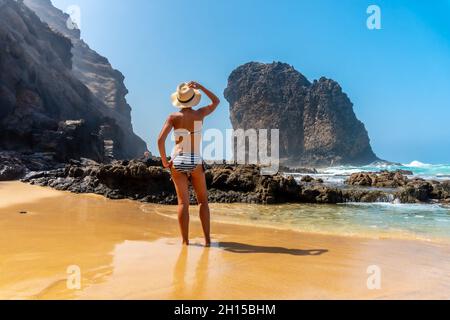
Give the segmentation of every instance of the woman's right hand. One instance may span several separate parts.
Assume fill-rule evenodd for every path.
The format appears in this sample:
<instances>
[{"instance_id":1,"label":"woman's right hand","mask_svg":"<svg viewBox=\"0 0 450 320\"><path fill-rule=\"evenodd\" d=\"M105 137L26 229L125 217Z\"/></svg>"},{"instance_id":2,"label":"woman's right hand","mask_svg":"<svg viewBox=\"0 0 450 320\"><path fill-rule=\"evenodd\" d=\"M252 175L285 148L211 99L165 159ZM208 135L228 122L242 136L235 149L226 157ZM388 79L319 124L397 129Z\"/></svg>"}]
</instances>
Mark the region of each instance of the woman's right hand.
<instances>
[{"instance_id":1,"label":"woman's right hand","mask_svg":"<svg viewBox=\"0 0 450 320\"><path fill-rule=\"evenodd\" d=\"M166 161L163 162L163 166L165 169L172 168L173 164L173 161L172 160L168 162Z\"/></svg>"}]
</instances>

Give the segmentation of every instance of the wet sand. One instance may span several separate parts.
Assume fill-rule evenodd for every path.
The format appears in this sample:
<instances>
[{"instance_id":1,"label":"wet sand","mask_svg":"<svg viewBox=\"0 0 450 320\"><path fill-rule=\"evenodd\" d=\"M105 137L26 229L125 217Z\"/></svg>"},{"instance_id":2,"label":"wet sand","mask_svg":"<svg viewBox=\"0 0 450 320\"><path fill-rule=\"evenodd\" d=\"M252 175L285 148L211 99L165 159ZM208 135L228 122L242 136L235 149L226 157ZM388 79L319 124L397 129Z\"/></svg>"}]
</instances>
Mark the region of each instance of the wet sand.
<instances>
[{"instance_id":1,"label":"wet sand","mask_svg":"<svg viewBox=\"0 0 450 320\"><path fill-rule=\"evenodd\" d=\"M148 205L142 210L142 204L130 201L111 201L95 195L76 195L13 182L0 184L0 299L413 299L450 299L450 248L447 244L391 239L380 240L313 234L237 225L213 223L214 247L203 249L199 222L193 217L191 232L193 246L181 247L176 220L158 214ZM377 265L381 271L381 290L367 289L367 267ZM69 266L79 266L81 273L81 289L67 288L68 270Z\"/></svg>"}]
</instances>

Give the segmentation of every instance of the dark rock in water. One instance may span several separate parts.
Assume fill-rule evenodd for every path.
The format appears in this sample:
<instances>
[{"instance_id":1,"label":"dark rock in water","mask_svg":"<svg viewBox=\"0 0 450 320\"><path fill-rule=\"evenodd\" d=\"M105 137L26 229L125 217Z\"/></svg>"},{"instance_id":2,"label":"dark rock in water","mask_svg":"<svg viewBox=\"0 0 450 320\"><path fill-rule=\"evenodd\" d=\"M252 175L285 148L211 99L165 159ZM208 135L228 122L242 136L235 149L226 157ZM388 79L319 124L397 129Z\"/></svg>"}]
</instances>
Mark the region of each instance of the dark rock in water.
<instances>
[{"instance_id":1,"label":"dark rock in water","mask_svg":"<svg viewBox=\"0 0 450 320\"><path fill-rule=\"evenodd\" d=\"M347 189L342 190L343 196L345 202L364 203L391 203L395 198L395 193L393 190L389 191L385 190L369 189L364 189L353 188Z\"/></svg>"},{"instance_id":2,"label":"dark rock in water","mask_svg":"<svg viewBox=\"0 0 450 320\"><path fill-rule=\"evenodd\" d=\"M409 203L428 202L432 199L433 191L433 187L431 183L423 180L414 180L408 182L406 186L402 187L397 194L397 198L403 203Z\"/></svg>"},{"instance_id":3,"label":"dark rock in water","mask_svg":"<svg viewBox=\"0 0 450 320\"><path fill-rule=\"evenodd\" d=\"M395 172L402 174L403 175L409 176L413 176L415 174L412 171L408 170L402 170L400 169Z\"/></svg>"},{"instance_id":4,"label":"dark rock in water","mask_svg":"<svg viewBox=\"0 0 450 320\"><path fill-rule=\"evenodd\" d=\"M342 203L345 202L343 196L342 191L338 189L325 186L312 186L310 187L303 187L301 191L300 198L300 202L309 203L332 204Z\"/></svg>"},{"instance_id":5,"label":"dark rock in water","mask_svg":"<svg viewBox=\"0 0 450 320\"><path fill-rule=\"evenodd\" d=\"M303 75L287 64L281 63L264 64L252 62L239 67L230 75L225 95L230 104L231 119L234 129L280 129L280 154L283 165L312 165L325 166L346 164L365 165L378 160L371 147L368 134L362 122L357 119L353 110L353 105L338 83L332 80L323 78L311 84Z\"/></svg>"},{"instance_id":6,"label":"dark rock in water","mask_svg":"<svg viewBox=\"0 0 450 320\"><path fill-rule=\"evenodd\" d=\"M106 161L105 148L105 140L114 142L114 157L127 158L136 156L137 152L130 152L130 144L127 138L128 134L113 117L103 112L104 106L81 81L74 76L72 69L72 42L59 33L54 32L20 1L0 0L0 150L6 150L32 154L39 153L53 153L59 162L65 162L72 158L86 157L99 161Z\"/></svg>"},{"instance_id":7,"label":"dark rock in water","mask_svg":"<svg viewBox=\"0 0 450 320\"><path fill-rule=\"evenodd\" d=\"M427 181L417 178L413 179L409 179L404 175L406 171L396 171L394 172L385 171L377 173L355 173L345 182L351 186L357 186L385 188L391 188L391 191L384 191L386 192L402 203L426 203L433 200L438 201L443 201L450 197L450 182L446 181L442 182L436 181Z\"/></svg>"},{"instance_id":8,"label":"dark rock in water","mask_svg":"<svg viewBox=\"0 0 450 320\"><path fill-rule=\"evenodd\" d=\"M434 182L432 183L433 189L431 196L432 199L437 199L450 200L450 180L446 180L448 181L440 182Z\"/></svg>"},{"instance_id":9,"label":"dark rock in water","mask_svg":"<svg viewBox=\"0 0 450 320\"><path fill-rule=\"evenodd\" d=\"M307 183L314 182L315 180L315 179L308 175L307 176L303 176L301 179L301 182L305 182Z\"/></svg>"},{"instance_id":10,"label":"dark rock in water","mask_svg":"<svg viewBox=\"0 0 450 320\"><path fill-rule=\"evenodd\" d=\"M295 168L291 168L284 166L280 166L279 171L285 173L290 173L309 174L316 174L318 173L317 169L313 168L303 168L299 167Z\"/></svg>"},{"instance_id":11,"label":"dark rock in water","mask_svg":"<svg viewBox=\"0 0 450 320\"><path fill-rule=\"evenodd\" d=\"M392 172L388 171L383 171L381 172L365 172L352 174L346 182L349 185L360 186L384 187L389 188L396 188L404 186L408 183L408 179L399 171Z\"/></svg>"}]
</instances>

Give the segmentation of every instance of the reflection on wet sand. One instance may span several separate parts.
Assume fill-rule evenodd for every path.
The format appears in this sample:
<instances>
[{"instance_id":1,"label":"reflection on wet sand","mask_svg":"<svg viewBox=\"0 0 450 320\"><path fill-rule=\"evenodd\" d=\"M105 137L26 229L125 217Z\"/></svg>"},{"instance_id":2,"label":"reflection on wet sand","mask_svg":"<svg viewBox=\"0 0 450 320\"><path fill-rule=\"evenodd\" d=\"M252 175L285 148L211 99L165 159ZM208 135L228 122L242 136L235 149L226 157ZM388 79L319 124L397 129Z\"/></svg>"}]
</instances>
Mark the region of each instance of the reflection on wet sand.
<instances>
[{"instance_id":1,"label":"reflection on wet sand","mask_svg":"<svg viewBox=\"0 0 450 320\"><path fill-rule=\"evenodd\" d=\"M180 252L177 262L174 269L173 285L173 297L181 298L188 296L194 296L198 299L202 297L204 292L208 277L209 263L210 248L199 249L202 251L196 265L194 279L190 288L189 281L185 281L188 274L188 256L190 247L183 247Z\"/></svg>"}]
</instances>

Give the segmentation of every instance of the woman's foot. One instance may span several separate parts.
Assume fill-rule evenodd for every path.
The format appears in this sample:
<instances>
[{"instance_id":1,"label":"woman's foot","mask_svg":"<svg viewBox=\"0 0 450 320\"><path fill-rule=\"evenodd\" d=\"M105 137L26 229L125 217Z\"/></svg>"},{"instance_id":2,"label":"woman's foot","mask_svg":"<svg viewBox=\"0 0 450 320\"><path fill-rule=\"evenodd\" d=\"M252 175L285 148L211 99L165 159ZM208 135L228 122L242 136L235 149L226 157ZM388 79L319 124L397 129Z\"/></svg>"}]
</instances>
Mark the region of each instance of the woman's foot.
<instances>
[{"instance_id":1,"label":"woman's foot","mask_svg":"<svg viewBox=\"0 0 450 320\"><path fill-rule=\"evenodd\" d=\"M190 244L189 240L183 240L183 246L189 246Z\"/></svg>"},{"instance_id":2,"label":"woman's foot","mask_svg":"<svg viewBox=\"0 0 450 320\"><path fill-rule=\"evenodd\" d=\"M211 240L210 239L206 239L205 242L205 247L209 248L210 246L211 248Z\"/></svg>"}]
</instances>

